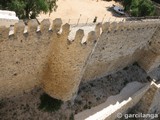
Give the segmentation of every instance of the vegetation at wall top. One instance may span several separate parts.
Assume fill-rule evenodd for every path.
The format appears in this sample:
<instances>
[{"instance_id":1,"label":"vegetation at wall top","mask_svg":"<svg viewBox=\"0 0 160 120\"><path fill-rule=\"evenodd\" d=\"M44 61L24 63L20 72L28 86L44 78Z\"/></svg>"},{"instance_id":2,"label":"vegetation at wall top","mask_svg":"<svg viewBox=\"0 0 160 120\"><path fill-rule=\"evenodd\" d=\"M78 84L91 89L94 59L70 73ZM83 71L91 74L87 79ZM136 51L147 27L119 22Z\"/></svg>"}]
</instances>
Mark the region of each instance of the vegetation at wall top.
<instances>
[{"instance_id":1,"label":"vegetation at wall top","mask_svg":"<svg viewBox=\"0 0 160 120\"><path fill-rule=\"evenodd\" d=\"M33 19L37 17L41 12L48 13L48 12L51 13L54 9L55 11L57 7L56 2L58 0L0 0L0 9L4 10L8 10L15 11L17 15L20 19Z\"/></svg>"},{"instance_id":2,"label":"vegetation at wall top","mask_svg":"<svg viewBox=\"0 0 160 120\"><path fill-rule=\"evenodd\" d=\"M155 9L154 5L151 0L114 0L115 2L119 2L123 4L126 12L130 14L132 16L138 17L147 16L154 16L155 14ZM160 4L160 0L152 0L156 2L158 1ZM110 0L104 0L107 1L112 1Z\"/></svg>"},{"instance_id":3,"label":"vegetation at wall top","mask_svg":"<svg viewBox=\"0 0 160 120\"><path fill-rule=\"evenodd\" d=\"M151 0L155 2L156 2L160 4L160 0Z\"/></svg>"},{"instance_id":4,"label":"vegetation at wall top","mask_svg":"<svg viewBox=\"0 0 160 120\"><path fill-rule=\"evenodd\" d=\"M126 11L130 13L131 15L136 17L147 16L154 16L155 14L155 8L151 0L123 0L123 3Z\"/></svg>"}]
</instances>

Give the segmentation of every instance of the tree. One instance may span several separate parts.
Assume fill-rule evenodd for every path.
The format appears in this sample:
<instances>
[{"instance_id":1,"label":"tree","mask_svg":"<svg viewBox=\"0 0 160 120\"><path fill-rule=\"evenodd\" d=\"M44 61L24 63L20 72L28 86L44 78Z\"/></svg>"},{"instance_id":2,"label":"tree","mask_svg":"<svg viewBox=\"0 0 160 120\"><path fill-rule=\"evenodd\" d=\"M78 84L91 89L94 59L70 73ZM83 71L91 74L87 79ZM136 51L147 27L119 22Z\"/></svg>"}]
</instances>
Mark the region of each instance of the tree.
<instances>
[{"instance_id":1,"label":"tree","mask_svg":"<svg viewBox=\"0 0 160 120\"><path fill-rule=\"evenodd\" d=\"M151 0L155 2L156 2L160 4L160 0Z\"/></svg>"},{"instance_id":2,"label":"tree","mask_svg":"<svg viewBox=\"0 0 160 120\"><path fill-rule=\"evenodd\" d=\"M153 16L155 13L155 8L153 4L150 0L144 0L140 2L139 11L139 15L142 16Z\"/></svg>"},{"instance_id":3,"label":"tree","mask_svg":"<svg viewBox=\"0 0 160 120\"><path fill-rule=\"evenodd\" d=\"M0 0L0 9L7 9L7 7L8 9L7 4L11 2L11 0Z\"/></svg>"},{"instance_id":4,"label":"tree","mask_svg":"<svg viewBox=\"0 0 160 120\"><path fill-rule=\"evenodd\" d=\"M130 9L132 15L138 17L139 15L139 6L140 0L132 0L131 4Z\"/></svg>"},{"instance_id":5,"label":"tree","mask_svg":"<svg viewBox=\"0 0 160 120\"><path fill-rule=\"evenodd\" d=\"M133 0L123 0L123 4L125 8L125 9L127 12L130 8L132 1Z\"/></svg>"},{"instance_id":6,"label":"tree","mask_svg":"<svg viewBox=\"0 0 160 120\"><path fill-rule=\"evenodd\" d=\"M124 0L123 3L126 11L127 11L133 16L139 17L142 16L153 16L155 12L155 8L151 0Z\"/></svg>"},{"instance_id":7,"label":"tree","mask_svg":"<svg viewBox=\"0 0 160 120\"><path fill-rule=\"evenodd\" d=\"M5 9L15 11L18 17L22 19L32 19L37 17L41 12L48 13L48 12L51 13L54 9L55 11L57 7L56 2L58 0L0 0L2 1L2 5L0 7L1 9Z\"/></svg>"}]
</instances>

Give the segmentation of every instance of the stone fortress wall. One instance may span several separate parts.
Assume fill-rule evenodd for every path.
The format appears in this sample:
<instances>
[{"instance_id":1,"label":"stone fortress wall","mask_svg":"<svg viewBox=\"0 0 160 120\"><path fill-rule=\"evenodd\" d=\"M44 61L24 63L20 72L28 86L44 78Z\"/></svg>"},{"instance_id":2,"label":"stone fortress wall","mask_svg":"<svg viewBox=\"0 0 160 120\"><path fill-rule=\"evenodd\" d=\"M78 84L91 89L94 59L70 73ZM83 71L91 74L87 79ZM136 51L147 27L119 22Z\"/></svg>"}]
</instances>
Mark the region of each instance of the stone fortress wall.
<instances>
[{"instance_id":1,"label":"stone fortress wall","mask_svg":"<svg viewBox=\"0 0 160 120\"><path fill-rule=\"evenodd\" d=\"M28 24L27 31L24 32L25 25L21 21L15 25L14 30L14 34L9 35L9 28L4 27L0 27L0 96L7 96L19 94L31 89L35 86L39 85L50 95L56 98L64 101L69 100L75 96L81 81L86 81L95 79L106 75L111 72L114 72L125 67L129 64L137 61L142 68L147 71L151 71L155 68L159 66L160 62L159 58L160 38L160 21L158 20L139 21L135 21L129 22L130 21L122 22L104 23L103 25L97 24L94 31L90 31L86 37L84 30L81 29L77 30L73 40L69 40L68 38L70 31L70 25L66 23L61 27L62 23L61 19L55 19L51 27L49 20L43 20L40 25L40 28L37 32L38 23L34 20L29 21ZM81 43L83 42L85 38L85 42Z\"/></svg>"},{"instance_id":2,"label":"stone fortress wall","mask_svg":"<svg viewBox=\"0 0 160 120\"><path fill-rule=\"evenodd\" d=\"M83 78L85 80L89 80L94 79L105 76L106 74L120 69L123 68L129 64L142 59L142 63L140 64L144 64L143 61L144 61L143 57L145 53L147 50L146 54L148 54L148 50L149 44L152 40L153 35L157 29L157 27L156 23L152 22L126 22L124 23L106 23L102 26L103 32L100 37L93 54L92 55ZM148 64L149 62L146 63L150 66L144 70L149 71L152 65ZM155 41L157 40L156 36L155 38L154 37ZM145 66L146 65L142 66L145 67ZM158 47L157 45L156 48Z\"/></svg>"},{"instance_id":3,"label":"stone fortress wall","mask_svg":"<svg viewBox=\"0 0 160 120\"><path fill-rule=\"evenodd\" d=\"M159 92L160 84L157 84L153 82L145 84L142 84L145 86L141 86L138 90L134 91L134 89L127 86L125 88L126 90L120 92L124 92L125 95L121 95L121 93L117 95L115 95L120 97L114 98L115 96L113 96L109 97L106 102L103 103L93 108L86 110L83 111L79 113L75 116L75 120L94 120L92 119L101 120L114 120L117 118L121 118L127 114L136 114L140 113L147 114L159 114L160 110L159 105L160 104L159 99ZM127 94L128 90L129 92L131 88L133 93L129 94ZM109 104L107 103L109 99L113 99L109 101L111 103ZM137 86L136 84L132 87L134 87ZM128 119L130 118L126 118L124 119ZM129 83L132 84L134 83ZM142 119L144 119L143 117Z\"/></svg>"},{"instance_id":4,"label":"stone fortress wall","mask_svg":"<svg viewBox=\"0 0 160 120\"><path fill-rule=\"evenodd\" d=\"M37 26L38 24L34 21L30 21L28 24L28 32L26 33L22 33L24 32L24 28L25 26L23 22L21 22L15 25L14 31L14 35L8 36L9 28L1 27L0 28L1 37L0 40L0 59L1 57L0 64L0 73L1 71L0 78L0 87L1 95L5 96L7 95L11 95L15 93L20 93L25 92L22 90L29 90L35 86L35 85L39 85L39 81L41 77L42 72L48 54L49 48L50 42L51 44L51 39L49 39L51 35L46 35L49 34L45 28L46 25L48 28L47 24L43 26L43 29L41 26L41 33L36 33Z\"/></svg>"},{"instance_id":5,"label":"stone fortress wall","mask_svg":"<svg viewBox=\"0 0 160 120\"><path fill-rule=\"evenodd\" d=\"M0 17L0 26L6 25L4 26L9 27L11 26L9 25L13 25L19 21L17 20L11 20L1 19Z\"/></svg>"}]
</instances>

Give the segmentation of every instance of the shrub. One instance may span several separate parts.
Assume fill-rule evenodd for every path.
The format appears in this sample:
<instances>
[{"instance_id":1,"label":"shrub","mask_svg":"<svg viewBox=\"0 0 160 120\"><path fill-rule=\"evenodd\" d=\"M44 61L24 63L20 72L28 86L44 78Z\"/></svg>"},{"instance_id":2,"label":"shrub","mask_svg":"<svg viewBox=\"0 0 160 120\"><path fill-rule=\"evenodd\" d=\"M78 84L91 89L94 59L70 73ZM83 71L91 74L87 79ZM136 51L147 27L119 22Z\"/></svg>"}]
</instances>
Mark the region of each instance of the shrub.
<instances>
[{"instance_id":1,"label":"shrub","mask_svg":"<svg viewBox=\"0 0 160 120\"><path fill-rule=\"evenodd\" d=\"M74 115L73 112L70 116L69 120L74 120Z\"/></svg>"},{"instance_id":2,"label":"shrub","mask_svg":"<svg viewBox=\"0 0 160 120\"><path fill-rule=\"evenodd\" d=\"M139 16L138 12L139 12L138 8L134 8L133 10L132 8L131 15L137 17Z\"/></svg>"},{"instance_id":3,"label":"shrub","mask_svg":"<svg viewBox=\"0 0 160 120\"><path fill-rule=\"evenodd\" d=\"M155 13L155 8L151 0L124 0L123 2L125 9L125 11L128 11L131 15L136 17L147 16L153 16Z\"/></svg>"},{"instance_id":4,"label":"shrub","mask_svg":"<svg viewBox=\"0 0 160 120\"><path fill-rule=\"evenodd\" d=\"M160 4L160 0L151 0L155 2L156 2Z\"/></svg>"},{"instance_id":5,"label":"shrub","mask_svg":"<svg viewBox=\"0 0 160 120\"><path fill-rule=\"evenodd\" d=\"M139 15L142 16L153 16L155 12L155 10L154 6L150 0L143 0L140 2L139 9Z\"/></svg>"},{"instance_id":6,"label":"shrub","mask_svg":"<svg viewBox=\"0 0 160 120\"><path fill-rule=\"evenodd\" d=\"M40 102L39 109L41 109L48 112L53 112L59 110L63 102L61 100L55 99L44 93L44 95L43 93L40 97L41 104Z\"/></svg>"},{"instance_id":7,"label":"shrub","mask_svg":"<svg viewBox=\"0 0 160 120\"><path fill-rule=\"evenodd\" d=\"M130 10L130 5L131 7L132 0L123 0L123 4L125 8L126 11Z\"/></svg>"}]
</instances>

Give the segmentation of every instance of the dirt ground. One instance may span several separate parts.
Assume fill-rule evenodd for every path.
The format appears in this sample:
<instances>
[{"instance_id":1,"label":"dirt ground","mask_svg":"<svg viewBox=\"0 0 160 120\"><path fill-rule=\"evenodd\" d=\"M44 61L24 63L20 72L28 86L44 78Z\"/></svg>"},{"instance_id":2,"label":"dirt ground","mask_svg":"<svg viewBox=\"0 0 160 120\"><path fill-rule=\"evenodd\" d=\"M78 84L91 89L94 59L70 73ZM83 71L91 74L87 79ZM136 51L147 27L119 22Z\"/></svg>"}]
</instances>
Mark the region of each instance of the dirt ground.
<instances>
[{"instance_id":1,"label":"dirt ground","mask_svg":"<svg viewBox=\"0 0 160 120\"><path fill-rule=\"evenodd\" d=\"M98 0L98 3L97 0L58 0L57 4L58 6L57 10L51 13L50 17L49 14L41 14L39 17L40 21L41 20L48 18L54 20L52 19L59 18L63 18L61 19L65 22L71 21L69 22L77 22L77 18L78 20L80 17L80 22L86 22L88 18L88 22L93 21L94 18L97 17L99 21L102 21L104 19L105 21L110 20L119 20L123 19L116 14L109 8L111 8L113 4L118 5L118 3L116 3L113 1L108 2L106 1ZM80 16L81 14L81 18ZM118 16L118 18L116 17Z\"/></svg>"},{"instance_id":2,"label":"dirt ground","mask_svg":"<svg viewBox=\"0 0 160 120\"><path fill-rule=\"evenodd\" d=\"M63 103L60 109L54 112L46 112L38 108L38 107L40 103L40 96L45 92L41 89L39 88L35 88L30 92L26 93L22 94L24 95L14 96L10 98L0 98L0 120L73 120L69 118L72 114L74 115L84 110L89 109L98 105L105 102L109 96L115 95L119 94L122 89L129 83L134 81L138 81L139 82L144 83L148 82L148 78L146 73L138 66L134 64L130 66L125 68L124 69L117 72L96 80L88 82L89 83L81 83L77 96L75 99L74 104L71 104L70 101Z\"/></svg>"}]
</instances>

